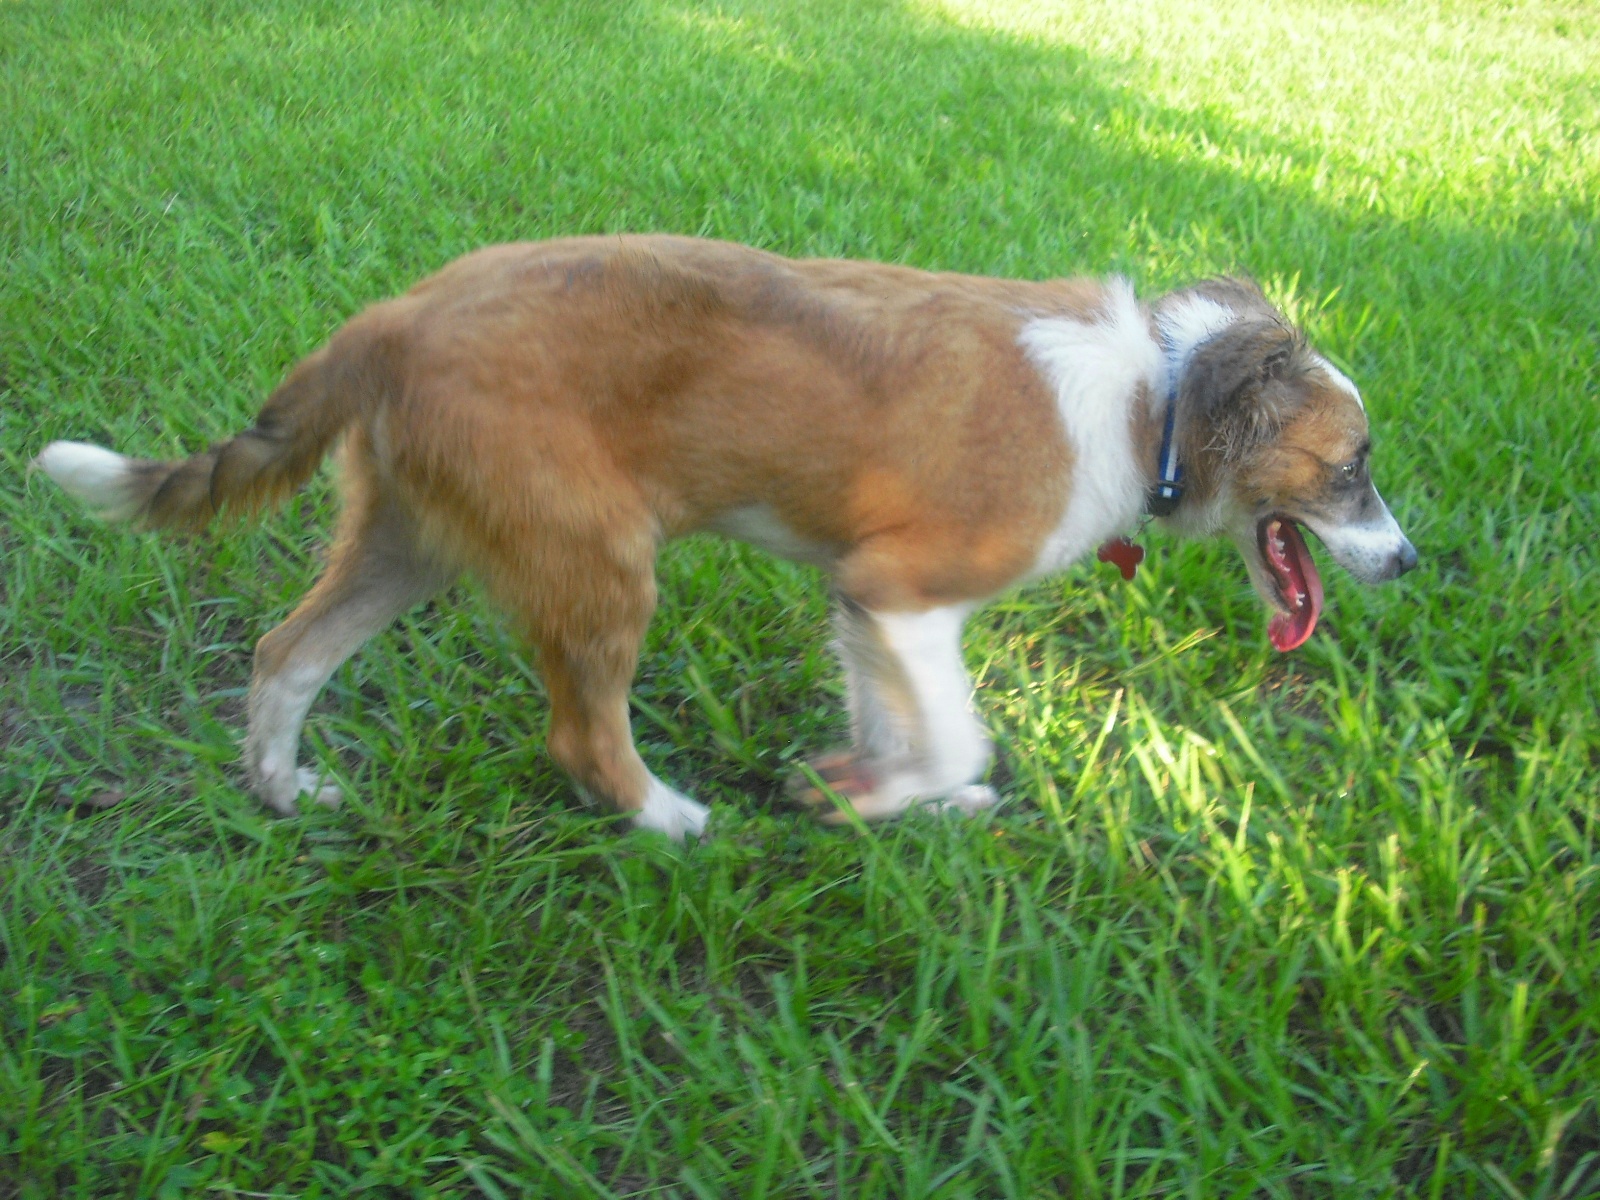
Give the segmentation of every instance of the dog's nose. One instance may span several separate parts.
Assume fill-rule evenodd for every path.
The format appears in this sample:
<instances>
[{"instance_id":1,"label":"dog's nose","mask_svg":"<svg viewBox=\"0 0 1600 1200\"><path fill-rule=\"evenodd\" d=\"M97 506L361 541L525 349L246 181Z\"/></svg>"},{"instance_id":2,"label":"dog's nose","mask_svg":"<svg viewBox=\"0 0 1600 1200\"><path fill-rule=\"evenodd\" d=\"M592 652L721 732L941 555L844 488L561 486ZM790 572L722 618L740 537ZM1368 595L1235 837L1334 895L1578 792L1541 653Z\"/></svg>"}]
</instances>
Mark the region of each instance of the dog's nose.
<instances>
[{"instance_id":1,"label":"dog's nose","mask_svg":"<svg viewBox=\"0 0 1600 1200\"><path fill-rule=\"evenodd\" d=\"M1401 548L1397 552L1395 560L1396 564L1396 576L1405 574L1414 568L1418 562L1418 554L1413 544L1408 539L1403 541Z\"/></svg>"}]
</instances>

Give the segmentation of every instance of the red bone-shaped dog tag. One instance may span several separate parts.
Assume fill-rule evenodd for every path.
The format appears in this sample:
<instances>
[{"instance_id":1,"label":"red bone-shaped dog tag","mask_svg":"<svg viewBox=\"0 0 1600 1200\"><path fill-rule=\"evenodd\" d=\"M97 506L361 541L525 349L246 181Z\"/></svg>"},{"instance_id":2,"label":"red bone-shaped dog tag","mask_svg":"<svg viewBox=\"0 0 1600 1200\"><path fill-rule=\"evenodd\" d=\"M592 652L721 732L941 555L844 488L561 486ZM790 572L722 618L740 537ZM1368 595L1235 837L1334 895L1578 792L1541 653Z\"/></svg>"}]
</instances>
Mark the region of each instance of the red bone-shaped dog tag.
<instances>
[{"instance_id":1,"label":"red bone-shaped dog tag","mask_svg":"<svg viewBox=\"0 0 1600 1200\"><path fill-rule=\"evenodd\" d=\"M1108 541L1101 546L1097 554L1098 561L1114 563L1121 573L1125 581L1131 581L1134 577L1138 566L1145 557L1145 550L1122 536Z\"/></svg>"}]
</instances>

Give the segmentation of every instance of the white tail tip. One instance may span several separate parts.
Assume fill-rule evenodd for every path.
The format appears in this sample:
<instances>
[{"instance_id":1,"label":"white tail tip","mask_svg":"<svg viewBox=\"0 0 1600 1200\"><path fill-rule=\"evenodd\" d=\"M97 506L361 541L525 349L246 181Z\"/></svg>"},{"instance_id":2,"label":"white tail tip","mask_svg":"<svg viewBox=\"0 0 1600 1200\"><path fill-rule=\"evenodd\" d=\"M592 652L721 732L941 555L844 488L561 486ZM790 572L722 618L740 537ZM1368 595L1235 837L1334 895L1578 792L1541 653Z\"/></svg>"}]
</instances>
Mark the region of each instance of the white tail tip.
<instances>
[{"instance_id":1,"label":"white tail tip","mask_svg":"<svg viewBox=\"0 0 1600 1200\"><path fill-rule=\"evenodd\" d=\"M98 516L110 520L123 520L133 515L138 505L129 493L132 459L95 445L77 442L57 441L46 446L34 460L34 465Z\"/></svg>"}]
</instances>

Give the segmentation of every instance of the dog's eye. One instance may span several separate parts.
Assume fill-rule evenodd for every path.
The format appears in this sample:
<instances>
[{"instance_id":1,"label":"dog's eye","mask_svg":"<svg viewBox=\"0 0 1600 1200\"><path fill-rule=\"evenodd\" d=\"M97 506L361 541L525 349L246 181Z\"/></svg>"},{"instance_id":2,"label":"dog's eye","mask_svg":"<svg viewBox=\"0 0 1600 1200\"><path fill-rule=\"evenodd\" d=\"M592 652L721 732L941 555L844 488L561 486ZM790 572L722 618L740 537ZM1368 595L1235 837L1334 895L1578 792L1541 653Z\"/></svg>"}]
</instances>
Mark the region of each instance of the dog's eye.
<instances>
[{"instance_id":1,"label":"dog's eye","mask_svg":"<svg viewBox=\"0 0 1600 1200\"><path fill-rule=\"evenodd\" d=\"M1354 459L1342 465L1339 469L1342 478L1346 480L1354 480L1359 474L1362 464L1360 459Z\"/></svg>"}]
</instances>

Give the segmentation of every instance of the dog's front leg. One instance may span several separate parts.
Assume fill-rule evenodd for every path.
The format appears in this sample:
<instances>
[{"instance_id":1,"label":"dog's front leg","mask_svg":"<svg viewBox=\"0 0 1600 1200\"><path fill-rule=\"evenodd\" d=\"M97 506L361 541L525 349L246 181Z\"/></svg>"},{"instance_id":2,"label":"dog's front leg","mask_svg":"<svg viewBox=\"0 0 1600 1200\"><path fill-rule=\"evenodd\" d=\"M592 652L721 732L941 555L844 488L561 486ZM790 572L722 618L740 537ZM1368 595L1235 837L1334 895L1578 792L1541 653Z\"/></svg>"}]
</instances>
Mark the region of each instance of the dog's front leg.
<instances>
[{"instance_id":1,"label":"dog's front leg","mask_svg":"<svg viewBox=\"0 0 1600 1200\"><path fill-rule=\"evenodd\" d=\"M962 661L960 635L967 607L945 607L917 613L873 613L843 598L836 609L837 648L845 669L854 744L849 752L824 757L813 764L831 789L850 801L857 815L867 820L887 819L921 802L973 811L993 805L999 798L991 788L978 784L991 759L991 743L971 704L972 686ZM844 819L820 790L802 784L796 798L816 809L821 819L834 824Z\"/></svg>"}]
</instances>

